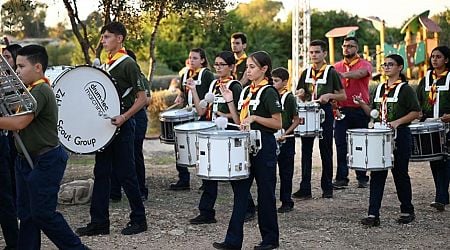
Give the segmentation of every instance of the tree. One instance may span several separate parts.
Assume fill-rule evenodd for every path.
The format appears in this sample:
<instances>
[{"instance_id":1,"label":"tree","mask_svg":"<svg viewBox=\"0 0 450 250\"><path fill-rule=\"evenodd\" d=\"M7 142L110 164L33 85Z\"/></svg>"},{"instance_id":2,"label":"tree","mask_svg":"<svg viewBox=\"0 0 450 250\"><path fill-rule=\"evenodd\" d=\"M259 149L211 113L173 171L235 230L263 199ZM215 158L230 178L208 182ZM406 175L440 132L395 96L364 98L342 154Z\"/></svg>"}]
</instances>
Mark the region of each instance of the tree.
<instances>
[{"instance_id":1,"label":"tree","mask_svg":"<svg viewBox=\"0 0 450 250\"><path fill-rule=\"evenodd\" d=\"M2 22L3 30L7 31L11 34L16 35L20 37L47 37L47 31L44 23L46 15L46 10L48 6L44 4L29 0L9 0L2 5Z\"/></svg>"},{"instance_id":2,"label":"tree","mask_svg":"<svg viewBox=\"0 0 450 250\"><path fill-rule=\"evenodd\" d=\"M439 44L441 45L445 45L450 46L450 36L449 38L450 30L450 8L447 8L446 10L432 17L432 18L440 27L442 31L440 32L439 37Z\"/></svg>"}]
</instances>

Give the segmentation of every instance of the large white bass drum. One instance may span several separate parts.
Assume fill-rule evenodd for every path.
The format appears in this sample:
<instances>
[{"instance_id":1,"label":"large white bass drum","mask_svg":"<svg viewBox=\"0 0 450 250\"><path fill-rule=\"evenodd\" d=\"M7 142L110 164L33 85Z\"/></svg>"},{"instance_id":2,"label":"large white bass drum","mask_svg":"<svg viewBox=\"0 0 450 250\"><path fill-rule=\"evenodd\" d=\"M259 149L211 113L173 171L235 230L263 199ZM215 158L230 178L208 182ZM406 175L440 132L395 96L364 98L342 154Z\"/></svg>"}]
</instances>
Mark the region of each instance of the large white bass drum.
<instances>
[{"instance_id":1,"label":"large white bass drum","mask_svg":"<svg viewBox=\"0 0 450 250\"><path fill-rule=\"evenodd\" d=\"M55 80L54 91L58 107L58 122L57 126L59 139L62 145L70 151L81 154L85 154L94 153L103 149L110 143L118 131L117 127L111 123L111 118L120 114L121 108L120 99L113 80L105 71L89 66L78 66L74 68L64 72Z\"/></svg>"}]
</instances>

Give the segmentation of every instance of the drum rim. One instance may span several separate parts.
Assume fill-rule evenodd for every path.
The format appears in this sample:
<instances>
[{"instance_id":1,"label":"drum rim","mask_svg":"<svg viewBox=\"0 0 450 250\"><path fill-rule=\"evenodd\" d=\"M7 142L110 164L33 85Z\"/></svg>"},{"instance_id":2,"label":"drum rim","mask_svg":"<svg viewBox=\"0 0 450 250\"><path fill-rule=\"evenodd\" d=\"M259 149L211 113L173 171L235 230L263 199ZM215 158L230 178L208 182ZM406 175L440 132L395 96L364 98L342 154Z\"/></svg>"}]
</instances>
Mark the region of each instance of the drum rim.
<instances>
[{"instance_id":1,"label":"drum rim","mask_svg":"<svg viewBox=\"0 0 450 250\"><path fill-rule=\"evenodd\" d=\"M249 132L238 131L236 130L212 130L210 131L200 131L197 136L199 137L197 138L232 138L230 139L239 138L243 138L251 136Z\"/></svg>"},{"instance_id":2,"label":"drum rim","mask_svg":"<svg viewBox=\"0 0 450 250\"><path fill-rule=\"evenodd\" d=\"M176 125L175 127L174 125L174 130L177 131L198 131L207 129L211 129L216 127L216 124L212 122L206 121L192 121L194 122L190 122ZM180 127L188 125L193 123L200 124L207 124L212 125L207 127L203 127L192 129L186 129L180 128Z\"/></svg>"},{"instance_id":3,"label":"drum rim","mask_svg":"<svg viewBox=\"0 0 450 250\"><path fill-rule=\"evenodd\" d=\"M421 123L414 123L409 125L408 127L409 127L411 131L424 131L422 130L431 131L438 131L445 130L445 127L443 123L439 122L425 122Z\"/></svg>"},{"instance_id":4,"label":"drum rim","mask_svg":"<svg viewBox=\"0 0 450 250\"><path fill-rule=\"evenodd\" d=\"M390 134L394 132L390 129L378 128L368 129L370 128L356 128L354 129L349 129L347 130L347 134L368 134L366 135L375 134ZM369 131L371 132L368 132Z\"/></svg>"},{"instance_id":5,"label":"drum rim","mask_svg":"<svg viewBox=\"0 0 450 250\"><path fill-rule=\"evenodd\" d=\"M117 93L117 89L115 86L115 81L107 72L102 69L98 68L88 65L78 65L71 68L70 68L61 73L54 81L53 80L54 84L52 87L54 90L58 85L58 83L60 79L61 78L69 72L78 68L88 68L95 69L99 71L109 79L113 85L119 99L119 103L120 111L124 110L123 109L122 103L122 99L118 92ZM58 135L58 139L60 144L67 150L72 153L80 155L85 155L94 154L98 152L102 152L106 147L108 147L119 133L120 132L120 128L116 126L115 130L113 134L109 140L100 148L96 150L87 152L77 152L67 147L62 141L59 137L59 132ZM58 120L60 119L59 116L59 107L58 110Z\"/></svg>"},{"instance_id":6,"label":"drum rim","mask_svg":"<svg viewBox=\"0 0 450 250\"><path fill-rule=\"evenodd\" d=\"M188 111L184 108L180 109L175 109L163 111L159 113L159 116L160 120L163 119L167 119L185 117L195 117L195 114L193 110L192 111ZM182 113L182 114L175 116L168 116L164 117L163 114L165 113L174 112L181 111L179 110L183 110L187 111Z\"/></svg>"}]
</instances>

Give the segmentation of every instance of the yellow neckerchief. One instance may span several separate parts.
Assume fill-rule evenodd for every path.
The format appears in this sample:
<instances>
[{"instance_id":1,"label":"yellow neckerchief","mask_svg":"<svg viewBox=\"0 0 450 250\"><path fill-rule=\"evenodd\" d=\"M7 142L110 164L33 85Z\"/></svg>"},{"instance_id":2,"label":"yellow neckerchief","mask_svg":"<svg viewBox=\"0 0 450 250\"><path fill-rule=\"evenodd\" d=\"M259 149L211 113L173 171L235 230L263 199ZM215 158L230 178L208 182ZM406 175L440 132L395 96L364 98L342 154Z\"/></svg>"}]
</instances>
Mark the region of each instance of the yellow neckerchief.
<instances>
[{"instance_id":1,"label":"yellow neckerchief","mask_svg":"<svg viewBox=\"0 0 450 250\"><path fill-rule=\"evenodd\" d=\"M315 92L316 84L317 79L323 74L327 66L327 64L324 60L324 62L320 69L316 72L317 69L315 64L312 66L311 75L314 80L312 85L311 95L313 98L314 101L316 99L316 95L317 93Z\"/></svg>"},{"instance_id":2,"label":"yellow neckerchief","mask_svg":"<svg viewBox=\"0 0 450 250\"><path fill-rule=\"evenodd\" d=\"M262 81L257 84L256 84L253 82L251 83L249 92L246 98L243 102L240 115L240 120L242 123L244 119L248 116L249 112L249 106L251 98L253 94L257 93L260 88L268 84L268 82L267 78L264 78Z\"/></svg>"},{"instance_id":3,"label":"yellow neckerchief","mask_svg":"<svg viewBox=\"0 0 450 250\"><path fill-rule=\"evenodd\" d=\"M236 80L237 78L237 69L238 65L239 65L248 58L247 57L247 56L245 52L239 57L238 57L236 53L235 56L236 61L235 66L233 71L233 75Z\"/></svg>"},{"instance_id":4,"label":"yellow neckerchief","mask_svg":"<svg viewBox=\"0 0 450 250\"><path fill-rule=\"evenodd\" d=\"M346 70L346 72L349 72L353 66L359 62L360 61L360 57L357 53L356 56L352 58L350 62L347 61L349 60L344 59L344 66ZM345 78L346 82L345 87L348 87L350 80L351 79Z\"/></svg>"},{"instance_id":5,"label":"yellow neckerchief","mask_svg":"<svg viewBox=\"0 0 450 250\"><path fill-rule=\"evenodd\" d=\"M108 56L108 60L107 64L110 65L111 65L116 61L123 56L127 54L126 49L123 47L117 51L114 55L110 54Z\"/></svg>"},{"instance_id":6,"label":"yellow neckerchief","mask_svg":"<svg viewBox=\"0 0 450 250\"><path fill-rule=\"evenodd\" d=\"M223 85L227 84L229 81L233 80L233 77L231 76L229 76L224 79L219 79L215 82L215 86L213 88L212 93L215 95L218 88ZM213 111L212 107L213 103L209 103L207 107L206 116L206 120L208 121L212 120L212 113Z\"/></svg>"},{"instance_id":7,"label":"yellow neckerchief","mask_svg":"<svg viewBox=\"0 0 450 250\"><path fill-rule=\"evenodd\" d=\"M448 73L448 69L447 69L442 72L443 73L437 74L435 69L434 71L433 69L432 74L433 82L429 92L428 95L428 103L433 107L436 102L437 92L437 88L436 84L439 79L446 76Z\"/></svg>"},{"instance_id":8,"label":"yellow neckerchief","mask_svg":"<svg viewBox=\"0 0 450 250\"><path fill-rule=\"evenodd\" d=\"M44 77L34 82L27 87L27 90L30 92L34 87L39 85L43 83L47 83L50 87L50 82L48 78Z\"/></svg>"},{"instance_id":9,"label":"yellow neckerchief","mask_svg":"<svg viewBox=\"0 0 450 250\"><path fill-rule=\"evenodd\" d=\"M282 88L279 92L280 97L284 95L288 90L287 86L286 86Z\"/></svg>"},{"instance_id":10,"label":"yellow neckerchief","mask_svg":"<svg viewBox=\"0 0 450 250\"><path fill-rule=\"evenodd\" d=\"M385 120L383 122L387 123L387 100L388 94L398 86L402 81L401 79L397 79L391 86L388 86L388 82L385 82L384 85L384 93L382 97L381 105L384 117Z\"/></svg>"}]
</instances>

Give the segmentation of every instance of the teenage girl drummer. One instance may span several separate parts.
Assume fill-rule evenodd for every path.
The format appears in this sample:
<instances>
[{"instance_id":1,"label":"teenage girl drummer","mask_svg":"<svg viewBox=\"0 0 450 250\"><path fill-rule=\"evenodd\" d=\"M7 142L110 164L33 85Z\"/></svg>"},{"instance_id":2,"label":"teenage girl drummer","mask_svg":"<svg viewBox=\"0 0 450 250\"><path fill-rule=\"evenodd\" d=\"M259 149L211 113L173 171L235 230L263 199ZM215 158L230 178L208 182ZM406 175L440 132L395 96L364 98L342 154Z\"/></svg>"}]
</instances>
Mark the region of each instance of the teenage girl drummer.
<instances>
[{"instance_id":1,"label":"teenage girl drummer","mask_svg":"<svg viewBox=\"0 0 450 250\"><path fill-rule=\"evenodd\" d=\"M432 50L430 58L430 68L425 77L421 79L416 91L419 102L422 109L422 120L429 118L439 119L443 122L450 123L450 77L449 73L450 67L450 49L446 46L438 46ZM449 193L450 163L449 159L442 159L444 160L431 161L430 165L435 185L436 192L434 201L429 205L439 211L445 211L445 205L449 205ZM450 133L448 133L446 138L450 138Z\"/></svg>"},{"instance_id":2,"label":"teenage girl drummer","mask_svg":"<svg viewBox=\"0 0 450 250\"><path fill-rule=\"evenodd\" d=\"M261 243L253 248L256 249L274 249L278 247L279 243L279 233L277 217L275 192L276 178L276 164L277 160L276 151L276 142L274 134L278 129L281 129L281 107L277 90L272 86L271 71L271 58L266 52L260 51L250 55L247 60L247 69L246 74L251 82L250 86L244 89L239 102L240 110L241 127L249 127L253 130L259 130L261 134L262 148L256 155L250 155L251 166L249 179L231 181L234 194L234 201L233 210L225 239L223 242L215 242L212 246L218 249L241 249L243 240L243 229L244 219L247 207L248 196L253 179L256 179L258 199L258 223L262 239ZM253 104L259 102L252 102L258 95L258 91L262 91L259 99L260 101L255 110Z\"/></svg>"},{"instance_id":3,"label":"teenage girl drummer","mask_svg":"<svg viewBox=\"0 0 450 250\"><path fill-rule=\"evenodd\" d=\"M404 67L404 59L399 55L393 54L386 57L384 61L383 67L385 74L388 78L387 82L381 83L378 87L372 103L372 107L380 111L381 122L385 122L390 127L396 131L395 147L394 154L394 165L391 171L394 179L398 198L401 204L400 207L401 212L400 216L397 220L398 223L405 224L412 222L415 218L414 207L412 204L412 192L410 178L408 171L409 160L411 153L411 133L408 125L415 119L419 117L420 107L413 89L408 84L405 76L401 73ZM387 170L382 171L372 171L370 177L370 194L368 216L361 220L361 224L369 226L380 226L379 212L381 205L386 179L388 174ZM370 112L370 107L359 98L355 97L355 101L359 102L368 115ZM379 122L380 118L375 120Z\"/></svg>"}]
</instances>

